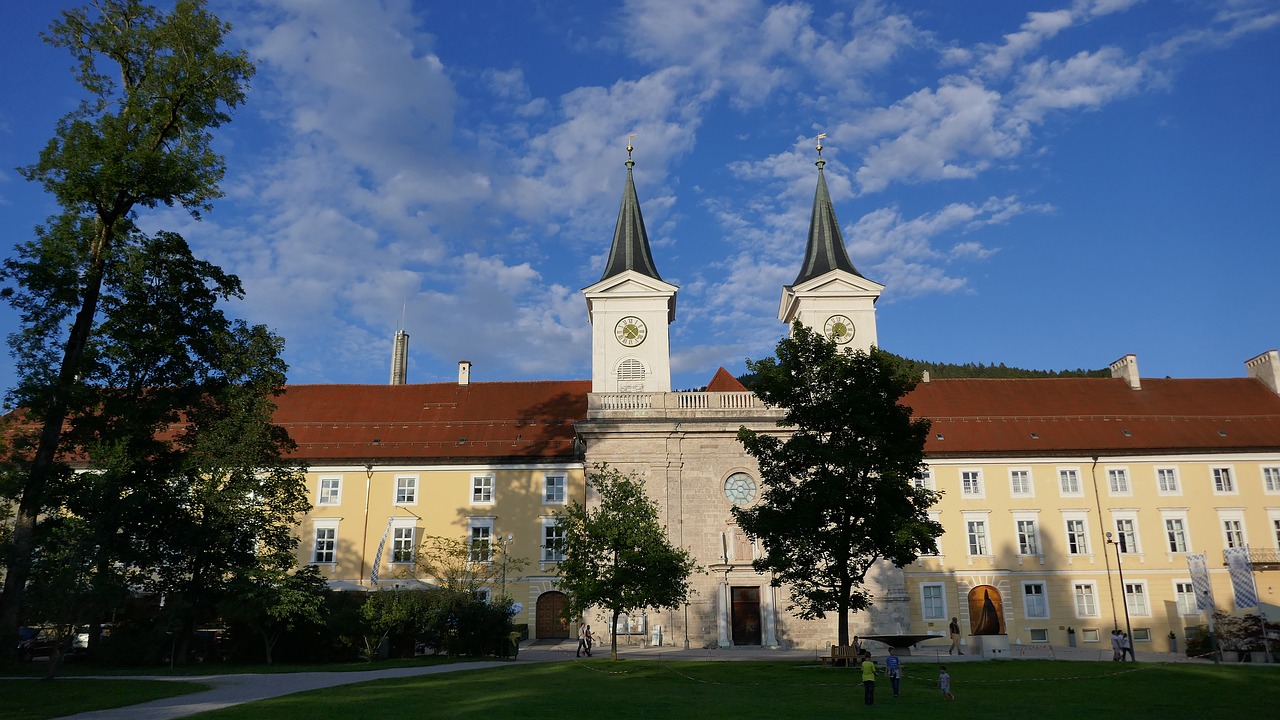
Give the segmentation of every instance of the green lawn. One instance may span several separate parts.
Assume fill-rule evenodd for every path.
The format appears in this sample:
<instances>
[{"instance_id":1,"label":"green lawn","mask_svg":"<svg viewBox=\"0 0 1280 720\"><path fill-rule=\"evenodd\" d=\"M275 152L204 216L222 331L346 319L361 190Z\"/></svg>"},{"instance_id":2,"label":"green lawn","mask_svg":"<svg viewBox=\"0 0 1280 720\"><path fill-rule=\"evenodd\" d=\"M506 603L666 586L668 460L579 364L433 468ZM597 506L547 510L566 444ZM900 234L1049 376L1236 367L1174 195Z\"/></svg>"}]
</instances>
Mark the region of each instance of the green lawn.
<instances>
[{"instance_id":1,"label":"green lawn","mask_svg":"<svg viewBox=\"0 0 1280 720\"><path fill-rule=\"evenodd\" d=\"M77 679L73 680L0 680L0 718L7 720L43 720L86 711L127 706L162 698L192 693L207 689L207 685L183 681L157 681Z\"/></svg>"},{"instance_id":2,"label":"green lawn","mask_svg":"<svg viewBox=\"0 0 1280 720\"><path fill-rule=\"evenodd\" d=\"M868 711L879 717L940 717L953 718L1032 717L1038 720L1122 717L1126 719L1217 716L1272 717L1280 698L1280 667L1159 665L1118 666L1112 663L1032 661L969 663L951 665L956 702L943 701L935 687L937 668L931 664L907 664L901 699L892 698L887 680L878 681L876 708L864 708L859 674L845 669L819 668L810 663L597 661L528 665L371 683L279 698L207 714L201 718L291 719L312 720L317 717L438 718L541 718L564 720L579 718L692 718L707 720L749 717L795 718L843 717Z\"/></svg>"}]
</instances>

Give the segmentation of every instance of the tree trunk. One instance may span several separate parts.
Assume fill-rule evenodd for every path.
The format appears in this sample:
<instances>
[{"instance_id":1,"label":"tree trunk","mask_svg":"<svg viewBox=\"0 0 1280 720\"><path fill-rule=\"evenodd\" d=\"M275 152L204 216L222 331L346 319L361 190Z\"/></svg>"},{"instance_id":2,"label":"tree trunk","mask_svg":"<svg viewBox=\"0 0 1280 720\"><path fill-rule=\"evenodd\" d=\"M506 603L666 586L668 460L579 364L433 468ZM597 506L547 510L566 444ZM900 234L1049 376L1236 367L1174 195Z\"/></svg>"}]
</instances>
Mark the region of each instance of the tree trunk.
<instances>
[{"instance_id":1,"label":"tree trunk","mask_svg":"<svg viewBox=\"0 0 1280 720\"><path fill-rule=\"evenodd\" d=\"M620 610L614 609L612 616L612 621L609 630L611 641L611 660L617 661L617 635L616 631L618 618L619 618L621 614Z\"/></svg>"}]
</instances>

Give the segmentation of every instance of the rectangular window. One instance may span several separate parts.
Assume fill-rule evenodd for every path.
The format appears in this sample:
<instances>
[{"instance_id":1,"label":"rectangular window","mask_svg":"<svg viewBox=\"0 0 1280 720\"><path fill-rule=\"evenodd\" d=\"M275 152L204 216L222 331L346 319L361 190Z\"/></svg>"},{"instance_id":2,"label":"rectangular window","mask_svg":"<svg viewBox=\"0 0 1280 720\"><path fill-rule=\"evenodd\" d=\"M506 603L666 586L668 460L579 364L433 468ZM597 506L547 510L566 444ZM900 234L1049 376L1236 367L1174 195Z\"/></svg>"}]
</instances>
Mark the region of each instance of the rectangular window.
<instances>
[{"instance_id":1,"label":"rectangular window","mask_svg":"<svg viewBox=\"0 0 1280 720\"><path fill-rule=\"evenodd\" d=\"M391 563L412 563L414 559L414 527L393 527Z\"/></svg>"},{"instance_id":2,"label":"rectangular window","mask_svg":"<svg viewBox=\"0 0 1280 720\"><path fill-rule=\"evenodd\" d=\"M1280 467L1262 467L1264 491L1268 493L1280 493Z\"/></svg>"},{"instance_id":3,"label":"rectangular window","mask_svg":"<svg viewBox=\"0 0 1280 720\"><path fill-rule=\"evenodd\" d=\"M492 522L478 522L473 519L470 527L469 544L469 561L473 563L489 563L492 559Z\"/></svg>"},{"instance_id":4,"label":"rectangular window","mask_svg":"<svg viewBox=\"0 0 1280 720\"><path fill-rule=\"evenodd\" d=\"M1180 518L1166 518L1165 523L1169 552L1176 553L1183 553L1187 552L1187 540L1184 520Z\"/></svg>"},{"instance_id":5,"label":"rectangular window","mask_svg":"<svg viewBox=\"0 0 1280 720\"><path fill-rule=\"evenodd\" d=\"M1240 548L1246 546L1242 520L1228 519L1222 521L1223 525L1224 539L1226 548Z\"/></svg>"},{"instance_id":6,"label":"rectangular window","mask_svg":"<svg viewBox=\"0 0 1280 720\"><path fill-rule=\"evenodd\" d=\"M1124 593L1128 610L1131 615L1145 616L1150 615L1145 583L1139 582L1126 582L1124 586Z\"/></svg>"},{"instance_id":7,"label":"rectangular window","mask_svg":"<svg viewBox=\"0 0 1280 720\"><path fill-rule=\"evenodd\" d=\"M1136 524L1135 520L1128 518L1120 518L1115 520L1116 526L1116 540L1122 553L1134 554L1140 552L1137 542Z\"/></svg>"},{"instance_id":8,"label":"rectangular window","mask_svg":"<svg viewBox=\"0 0 1280 720\"><path fill-rule=\"evenodd\" d=\"M926 584L921 586L922 600L922 614L924 619L929 620L945 619L946 610L943 595L943 586L939 584Z\"/></svg>"},{"instance_id":9,"label":"rectangular window","mask_svg":"<svg viewBox=\"0 0 1280 720\"><path fill-rule=\"evenodd\" d=\"M1030 635L1030 642L1035 643L1049 643L1048 634L1048 629L1042 629L1032 628L1029 629Z\"/></svg>"},{"instance_id":10,"label":"rectangular window","mask_svg":"<svg viewBox=\"0 0 1280 720\"><path fill-rule=\"evenodd\" d=\"M1230 468L1222 467L1212 469L1214 481L1214 489L1215 493L1230 494L1235 493L1235 487Z\"/></svg>"},{"instance_id":11,"label":"rectangular window","mask_svg":"<svg viewBox=\"0 0 1280 720\"><path fill-rule=\"evenodd\" d=\"M1280 518L1273 518L1272 521L1273 530L1277 546L1280 547Z\"/></svg>"},{"instance_id":12,"label":"rectangular window","mask_svg":"<svg viewBox=\"0 0 1280 720\"><path fill-rule=\"evenodd\" d=\"M1016 525L1019 547L1019 554L1024 555L1040 555L1038 543L1038 533L1035 520L1017 520Z\"/></svg>"},{"instance_id":13,"label":"rectangular window","mask_svg":"<svg viewBox=\"0 0 1280 720\"><path fill-rule=\"evenodd\" d=\"M934 481L931 469L926 469L922 475L913 479L912 481L914 488L932 490L934 489Z\"/></svg>"},{"instance_id":14,"label":"rectangular window","mask_svg":"<svg viewBox=\"0 0 1280 720\"><path fill-rule=\"evenodd\" d=\"M1074 594L1076 614L1079 617L1093 617L1097 615L1097 607L1093 583L1076 583L1074 586Z\"/></svg>"},{"instance_id":15,"label":"rectangular window","mask_svg":"<svg viewBox=\"0 0 1280 720\"><path fill-rule=\"evenodd\" d=\"M1162 495L1175 495L1180 494L1179 482L1176 468L1159 468L1156 470L1157 476L1157 485L1158 493Z\"/></svg>"},{"instance_id":16,"label":"rectangular window","mask_svg":"<svg viewBox=\"0 0 1280 720\"><path fill-rule=\"evenodd\" d=\"M1188 581L1182 582L1174 582L1177 611L1179 615L1198 615L1198 611L1194 588L1192 583Z\"/></svg>"},{"instance_id":17,"label":"rectangular window","mask_svg":"<svg viewBox=\"0 0 1280 720\"><path fill-rule=\"evenodd\" d=\"M962 488L962 495L974 497L979 497L983 495L981 475L980 471L976 470L965 470L961 472Z\"/></svg>"},{"instance_id":18,"label":"rectangular window","mask_svg":"<svg viewBox=\"0 0 1280 720\"><path fill-rule=\"evenodd\" d=\"M1045 591L1045 584L1037 582L1023 582L1025 614L1026 618L1049 618L1049 611Z\"/></svg>"},{"instance_id":19,"label":"rectangular window","mask_svg":"<svg viewBox=\"0 0 1280 720\"><path fill-rule=\"evenodd\" d=\"M1089 554L1085 522L1083 519L1068 519L1066 522L1066 528L1069 553L1075 555Z\"/></svg>"},{"instance_id":20,"label":"rectangular window","mask_svg":"<svg viewBox=\"0 0 1280 720\"><path fill-rule=\"evenodd\" d=\"M546 522L544 528L542 562L561 562L564 558L564 547L565 533L563 527L555 522Z\"/></svg>"},{"instance_id":21,"label":"rectangular window","mask_svg":"<svg viewBox=\"0 0 1280 720\"><path fill-rule=\"evenodd\" d=\"M402 476L396 478L396 487L395 504L399 505L412 504L416 504L418 478L413 476Z\"/></svg>"},{"instance_id":22,"label":"rectangular window","mask_svg":"<svg viewBox=\"0 0 1280 720\"><path fill-rule=\"evenodd\" d=\"M492 475L478 475L472 477L472 504L493 504L494 477Z\"/></svg>"},{"instance_id":23,"label":"rectangular window","mask_svg":"<svg viewBox=\"0 0 1280 720\"><path fill-rule=\"evenodd\" d=\"M1010 480L1011 495L1016 496L1030 496L1033 494L1031 481L1030 470L1018 469L1019 470L1009 470Z\"/></svg>"},{"instance_id":24,"label":"rectangular window","mask_svg":"<svg viewBox=\"0 0 1280 720\"><path fill-rule=\"evenodd\" d=\"M1100 641L1100 634L1098 628L1085 628L1081 630L1081 638L1083 642L1090 643L1095 643Z\"/></svg>"},{"instance_id":25,"label":"rectangular window","mask_svg":"<svg viewBox=\"0 0 1280 720\"><path fill-rule=\"evenodd\" d=\"M341 478L337 477L327 477L325 478L320 478L320 484L317 505L336 505L340 503L341 482Z\"/></svg>"},{"instance_id":26,"label":"rectangular window","mask_svg":"<svg viewBox=\"0 0 1280 720\"><path fill-rule=\"evenodd\" d=\"M972 520L967 522L968 539L969 547L969 554L973 556L984 556L988 555L988 548L986 522L978 520Z\"/></svg>"},{"instance_id":27,"label":"rectangular window","mask_svg":"<svg viewBox=\"0 0 1280 720\"><path fill-rule=\"evenodd\" d=\"M1134 628L1132 638L1133 641L1150 641L1151 638L1150 633L1150 628Z\"/></svg>"},{"instance_id":28,"label":"rectangular window","mask_svg":"<svg viewBox=\"0 0 1280 720\"><path fill-rule=\"evenodd\" d=\"M543 504L564 504L566 501L566 476L562 475L551 475L549 474L544 476L544 487Z\"/></svg>"},{"instance_id":29,"label":"rectangular window","mask_svg":"<svg viewBox=\"0 0 1280 720\"><path fill-rule=\"evenodd\" d=\"M337 527L332 525L317 526L315 530L315 536L313 558L313 562L317 564L331 564L336 562L336 533Z\"/></svg>"},{"instance_id":30,"label":"rectangular window","mask_svg":"<svg viewBox=\"0 0 1280 720\"><path fill-rule=\"evenodd\" d=\"M1110 495L1131 495L1131 490L1127 470L1122 468L1107 469Z\"/></svg>"},{"instance_id":31,"label":"rectangular window","mask_svg":"<svg viewBox=\"0 0 1280 720\"><path fill-rule=\"evenodd\" d=\"M1060 469L1059 474L1061 493L1064 496L1078 496L1082 494L1079 478L1078 470L1074 469Z\"/></svg>"}]
</instances>

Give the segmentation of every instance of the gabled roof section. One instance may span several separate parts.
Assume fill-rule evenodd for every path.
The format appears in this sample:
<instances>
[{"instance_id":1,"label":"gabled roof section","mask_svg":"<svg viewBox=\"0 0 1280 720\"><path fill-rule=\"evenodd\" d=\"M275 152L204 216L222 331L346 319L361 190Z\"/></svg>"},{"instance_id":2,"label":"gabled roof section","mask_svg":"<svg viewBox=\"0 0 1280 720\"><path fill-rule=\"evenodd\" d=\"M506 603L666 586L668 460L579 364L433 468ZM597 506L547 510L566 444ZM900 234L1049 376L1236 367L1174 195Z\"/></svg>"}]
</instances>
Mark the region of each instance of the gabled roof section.
<instances>
[{"instance_id":1,"label":"gabled roof section","mask_svg":"<svg viewBox=\"0 0 1280 720\"><path fill-rule=\"evenodd\" d=\"M656 279L661 280L652 257L647 235L634 185L632 169L635 163L629 156L626 162L627 173L622 201L608 260L601 281L630 269Z\"/></svg>"},{"instance_id":2,"label":"gabled roof section","mask_svg":"<svg viewBox=\"0 0 1280 720\"><path fill-rule=\"evenodd\" d=\"M540 382L498 382L385 385L292 385L276 400L275 422L286 429L298 446L292 457L309 461L354 462L402 460L445 464L475 462L527 462L541 460L571 460L574 456L574 423L585 418L591 381L544 381Z\"/></svg>"},{"instance_id":3,"label":"gabled roof section","mask_svg":"<svg viewBox=\"0 0 1280 720\"><path fill-rule=\"evenodd\" d=\"M997 455L1002 456L1151 454L1175 452L1280 451L1280 397L1254 378L1196 379L1144 379L1140 390L1134 390L1121 378L1038 378L1030 379L944 379L921 383L903 401L918 416L932 421L925 452L931 456Z\"/></svg>"},{"instance_id":4,"label":"gabled roof section","mask_svg":"<svg viewBox=\"0 0 1280 720\"><path fill-rule=\"evenodd\" d=\"M835 270L841 270L861 277L848 255L836 215L829 194L823 170L825 162L820 156L816 164L818 168L818 181L812 213L808 239L803 265L793 284L797 285Z\"/></svg>"},{"instance_id":5,"label":"gabled roof section","mask_svg":"<svg viewBox=\"0 0 1280 720\"><path fill-rule=\"evenodd\" d=\"M706 392L744 392L748 389L735 377L724 368L720 367L715 374L707 386Z\"/></svg>"}]
</instances>

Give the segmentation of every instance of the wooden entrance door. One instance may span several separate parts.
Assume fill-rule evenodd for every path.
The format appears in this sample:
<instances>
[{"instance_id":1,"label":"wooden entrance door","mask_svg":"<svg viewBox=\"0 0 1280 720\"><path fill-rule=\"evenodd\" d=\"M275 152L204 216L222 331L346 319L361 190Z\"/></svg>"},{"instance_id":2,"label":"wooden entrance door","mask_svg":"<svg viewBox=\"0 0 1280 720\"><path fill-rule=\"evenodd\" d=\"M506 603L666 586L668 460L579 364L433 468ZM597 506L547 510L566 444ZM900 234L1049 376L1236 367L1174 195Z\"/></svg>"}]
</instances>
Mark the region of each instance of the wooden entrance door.
<instances>
[{"instance_id":1,"label":"wooden entrance door","mask_svg":"<svg viewBox=\"0 0 1280 720\"><path fill-rule=\"evenodd\" d=\"M567 622L562 615L567 600L563 593L552 591L541 594L536 602L536 638L540 639L555 638L566 639L570 636Z\"/></svg>"},{"instance_id":2,"label":"wooden entrance door","mask_svg":"<svg viewBox=\"0 0 1280 720\"><path fill-rule=\"evenodd\" d=\"M732 641L734 645L762 645L760 598L760 589L756 587L731 587L731 603Z\"/></svg>"}]
</instances>

